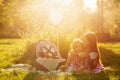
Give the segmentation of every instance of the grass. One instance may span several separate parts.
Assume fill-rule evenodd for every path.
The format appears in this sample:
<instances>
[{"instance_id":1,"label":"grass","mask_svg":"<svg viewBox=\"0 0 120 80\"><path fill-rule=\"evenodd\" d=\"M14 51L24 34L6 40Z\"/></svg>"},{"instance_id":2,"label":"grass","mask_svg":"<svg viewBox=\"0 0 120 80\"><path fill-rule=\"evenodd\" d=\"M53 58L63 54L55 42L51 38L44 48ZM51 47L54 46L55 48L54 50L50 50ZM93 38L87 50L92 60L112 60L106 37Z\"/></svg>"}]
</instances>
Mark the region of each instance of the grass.
<instances>
[{"instance_id":1,"label":"grass","mask_svg":"<svg viewBox=\"0 0 120 80\"><path fill-rule=\"evenodd\" d=\"M0 70L2 68L6 68L12 64L12 62L13 64L15 60L16 60L25 52L26 48L25 49L26 45L25 42L26 44L26 40L14 39L1 39L0 42Z\"/></svg>"},{"instance_id":2,"label":"grass","mask_svg":"<svg viewBox=\"0 0 120 80\"><path fill-rule=\"evenodd\" d=\"M87 74L83 73L77 74L68 75L67 73L61 72L60 73L56 72L51 72L47 73L41 72L37 70L33 70L19 69L15 69L11 70L3 69L4 68L9 68L12 64L19 63L25 63L29 64L33 66L35 66L35 45L37 44L29 44L29 42L25 40L21 39L0 39L0 80L120 80L120 66L119 68L120 60L120 43L99 43L98 45L101 53L101 57L102 63L103 63L105 67L111 67L111 69L108 69L99 73L95 74L91 73L92 74Z\"/></svg>"}]
</instances>

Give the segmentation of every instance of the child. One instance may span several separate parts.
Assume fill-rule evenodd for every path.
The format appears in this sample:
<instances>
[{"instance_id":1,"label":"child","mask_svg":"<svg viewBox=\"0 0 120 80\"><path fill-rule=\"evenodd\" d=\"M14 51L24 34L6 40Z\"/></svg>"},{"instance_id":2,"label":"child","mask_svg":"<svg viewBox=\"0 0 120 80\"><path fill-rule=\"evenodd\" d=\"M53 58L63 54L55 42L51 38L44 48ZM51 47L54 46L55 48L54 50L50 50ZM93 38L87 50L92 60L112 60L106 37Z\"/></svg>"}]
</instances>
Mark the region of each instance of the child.
<instances>
[{"instance_id":1,"label":"child","mask_svg":"<svg viewBox=\"0 0 120 80\"><path fill-rule=\"evenodd\" d=\"M84 68L82 64L83 56L84 56L84 52L82 52L82 40L78 39L76 39L74 40L72 46L73 44L73 49L71 50L70 51L68 55L68 58L66 64L59 68L61 70L69 72L77 72L83 70Z\"/></svg>"},{"instance_id":2,"label":"child","mask_svg":"<svg viewBox=\"0 0 120 80\"><path fill-rule=\"evenodd\" d=\"M95 72L95 73L99 72L103 69L103 65L101 63L100 56L100 52L98 51L97 42L96 35L92 32L90 32L83 35L83 41L84 47L86 50L85 49L86 53L86 56L84 61L85 69L87 72Z\"/></svg>"}]
</instances>

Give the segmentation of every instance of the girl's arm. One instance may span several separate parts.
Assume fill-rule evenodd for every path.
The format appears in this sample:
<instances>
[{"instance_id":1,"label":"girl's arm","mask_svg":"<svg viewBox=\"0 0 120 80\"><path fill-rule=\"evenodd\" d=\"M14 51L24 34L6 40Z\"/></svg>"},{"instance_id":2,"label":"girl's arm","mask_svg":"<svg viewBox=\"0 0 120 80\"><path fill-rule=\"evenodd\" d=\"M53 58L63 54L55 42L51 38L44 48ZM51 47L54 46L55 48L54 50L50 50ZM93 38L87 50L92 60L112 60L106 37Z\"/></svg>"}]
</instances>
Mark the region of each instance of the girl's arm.
<instances>
[{"instance_id":1,"label":"girl's arm","mask_svg":"<svg viewBox=\"0 0 120 80\"><path fill-rule=\"evenodd\" d=\"M73 56L71 51L70 53L69 51L68 56L66 63L66 66L69 66L71 61L72 56Z\"/></svg>"},{"instance_id":2,"label":"girl's arm","mask_svg":"<svg viewBox=\"0 0 120 80\"><path fill-rule=\"evenodd\" d=\"M65 65L60 66L59 69L60 70L61 70L65 71L68 67L70 63L72 55L71 54L73 53L69 52L68 55L67 61L66 61Z\"/></svg>"}]
</instances>

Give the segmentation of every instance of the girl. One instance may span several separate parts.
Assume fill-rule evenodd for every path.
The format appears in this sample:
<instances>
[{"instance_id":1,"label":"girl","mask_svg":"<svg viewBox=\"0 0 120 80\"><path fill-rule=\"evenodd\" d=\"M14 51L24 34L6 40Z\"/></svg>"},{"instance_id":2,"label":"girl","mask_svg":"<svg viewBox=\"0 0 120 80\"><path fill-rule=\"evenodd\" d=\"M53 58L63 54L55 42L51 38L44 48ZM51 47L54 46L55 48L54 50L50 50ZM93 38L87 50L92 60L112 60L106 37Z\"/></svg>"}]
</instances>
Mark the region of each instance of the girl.
<instances>
[{"instance_id":1,"label":"girl","mask_svg":"<svg viewBox=\"0 0 120 80\"><path fill-rule=\"evenodd\" d=\"M70 50L68 54L68 58L66 64L59 68L61 70L69 72L77 72L83 70L84 68L82 64L82 57L83 59L84 52L82 52L82 40L78 39L76 39L74 40L72 46L73 44L73 49Z\"/></svg>"},{"instance_id":2,"label":"girl","mask_svg":"<svg viewBox=\"0 0 120 80\"><path fill-rule=\"evenodd\" d=\"M103 69L103 65L101 63L100 57L100 53L97 47L97 42L96 35L92 32L90 32L83 35L83 41L84 47L86 50L85 49L86 53L86 54L84 62L84 66L86 70L84 71L93 72L99 72Z\"/></svg>"}]
</instances>

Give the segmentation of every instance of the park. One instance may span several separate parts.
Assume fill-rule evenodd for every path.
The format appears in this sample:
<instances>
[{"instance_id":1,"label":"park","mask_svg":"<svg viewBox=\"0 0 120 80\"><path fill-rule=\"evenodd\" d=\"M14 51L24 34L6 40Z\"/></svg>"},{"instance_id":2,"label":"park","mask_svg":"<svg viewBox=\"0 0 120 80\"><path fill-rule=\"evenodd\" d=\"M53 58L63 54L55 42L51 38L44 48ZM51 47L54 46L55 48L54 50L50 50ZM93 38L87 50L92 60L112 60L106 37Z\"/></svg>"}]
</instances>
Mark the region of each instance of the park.
<instances>
[{"instance_id":1,"label":"park","mask_svg":"<svg viewBox=\"0 0 120 80\"><path fill-rule=\"evenodd\" d=\"M120 1L118 0L0 0L0 80L120 80L120 25ZM80 38L79 39L83 40L83 34L88 33L88 32L92 32L96 35L97 41L97 46L100 53L101 64L102 63L104 67L104 69L103 70L97 73L84 73L86 72L73 73L65 71L59 71L58 68L65 63L69 55L69 51L70 51L72 47L72 42L76 39ZM46 45L52 49L47 51L46 52L46 47L43 51L43 53L51 52L53 53L58 51L59 59L57 55L56 61L53 58L53 61L49 59L45 60L41 59L39 60L40 64L45 65L45 66L48 70L49 71L40 70L40 66L37 70L36 61L38 57L37 50L40 51L41 47L41 42L43 42L42 46ZM51 44L50 46L47 44ZM49 58L49 56L45 57ZM54 50L53 48L54 45ZM57 64L56 63L58 60Z\"/></svg>"}]
</instances>

